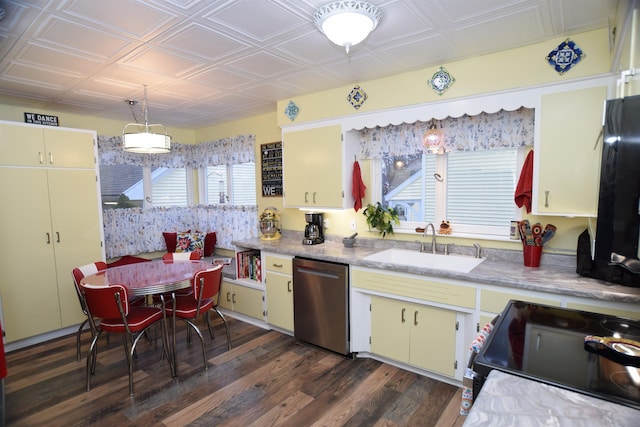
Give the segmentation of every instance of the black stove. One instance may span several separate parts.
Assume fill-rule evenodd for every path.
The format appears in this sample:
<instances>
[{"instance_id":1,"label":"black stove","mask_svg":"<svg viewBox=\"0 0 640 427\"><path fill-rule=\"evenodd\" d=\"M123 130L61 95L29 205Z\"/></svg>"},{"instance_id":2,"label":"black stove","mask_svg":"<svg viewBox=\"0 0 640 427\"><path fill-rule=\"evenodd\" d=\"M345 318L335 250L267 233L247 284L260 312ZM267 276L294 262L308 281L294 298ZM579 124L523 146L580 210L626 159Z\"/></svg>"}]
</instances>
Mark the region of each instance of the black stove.
<instances>
[{"instance_id":1,"label":"black stove","mask_svg":"<svg viewBox=\"0 0 640 427\"><path fill-rule=\"evenodd\" d=\"M474 398L476 397L489 372L494 369L564 388L635 408L640 410L640 362L639 358L622 358L615 352L603 347L597 349L585 344L585 335L622 338L640 341L640 321L612 316L511 300L494 327L490 336L475 360Z\"/></svg>"}]
</instances>

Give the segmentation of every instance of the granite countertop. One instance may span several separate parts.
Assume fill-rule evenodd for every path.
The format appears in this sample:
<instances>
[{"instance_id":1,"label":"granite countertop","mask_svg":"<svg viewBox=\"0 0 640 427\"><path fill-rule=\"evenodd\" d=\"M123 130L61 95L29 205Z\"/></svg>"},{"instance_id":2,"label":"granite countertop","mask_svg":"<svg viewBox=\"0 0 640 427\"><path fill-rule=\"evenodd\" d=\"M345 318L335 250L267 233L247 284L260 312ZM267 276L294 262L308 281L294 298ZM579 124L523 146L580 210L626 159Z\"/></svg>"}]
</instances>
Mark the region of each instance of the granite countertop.
<instances>
[{"instance_id":1,"label":"granite countertop","mask_svg":"<svg viewBox=\"0 0 640 427\"><path fill-rule=\"evenodd\" d=\"M607 426L616 427L637 426L640 418L640 411L631 408L565 389L508 374L497 370L492 370L485 382L465 421L464 426L555 426Z\"/></svg>"},{"instance_id":2,"label":"granite countertop","mask_svg":"<svg viewBox=\"0 0 640 427\"><path fill-rule=\"evenodd\" d=\"M302 234L294 232L288 233L283 232L283 238L276 240L267 240L255 239L232 242L238 247L262 250L285 255L298 256L365 267L451 279L511 288L515 288L617 302L640 303L640 288L630 287L584 277L577 274L575 256L547 254L543 252L540 267L535 268L523 266L522 251L495 250L483 248L481 255L487 259L469 273L462 273L411 266L405 266L366 261L364 257L393 246L417 249L417 243L396 241L382 241L382 239L357 239L353 248L345 248L340 239L332 240L328 238L324 243L316 245L302 245ZM456 245L451 245L451 253L472 255L475 248Z\"/></svg>"}]
</instances>

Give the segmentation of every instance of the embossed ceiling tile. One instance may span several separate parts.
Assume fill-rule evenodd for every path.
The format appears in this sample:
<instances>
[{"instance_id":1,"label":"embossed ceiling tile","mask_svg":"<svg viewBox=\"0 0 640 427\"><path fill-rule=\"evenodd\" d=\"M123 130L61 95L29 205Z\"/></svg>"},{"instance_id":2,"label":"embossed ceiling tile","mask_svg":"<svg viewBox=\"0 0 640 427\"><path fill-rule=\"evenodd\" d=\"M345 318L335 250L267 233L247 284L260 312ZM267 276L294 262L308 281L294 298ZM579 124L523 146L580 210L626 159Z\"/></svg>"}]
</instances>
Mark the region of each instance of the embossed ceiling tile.
<instances>
[{"instance_id":1,"label":"embossed ceiling tile","mask_svg":"<svg viewBox=\"0 0 640 427\"><path fill-rule=\"evenodd\" d=\"M329 41L326 37L316 30L312 30L299 35L276 46L276 50L293 59L317 66L323 64L330 62L345 56L344 48L336 45ZM355 46L353 49L359 48L359 46Z\"/></svg>"},{"instance_id":2,"label":"embossed ceiling tile","mask_svg":"<svg viewBox=\"0 0 640 427\"><path fill-rule=\"evenodd\" d=\"M227 64L228 67L263 78L270 78L283 73L290 72L301 69L302 66L291 61L277 56L265 51L260 51L256 53L248 55L242 58L232 61Z\"/></svg>"},{"instance_id":3,"label":"embossed ceiling tile","mask_svg":"<svg viewBox=\"0 0 640 427\"><path fill-rule=\"evenodd\" d=\"M550 13L550 17L556 25L555 30L567 32L580 31L585 31L585 27L594 29L600 28L601 24L599 17L609 17L610 11L615 10L615 5L619 2L616 0L581 0L579 4L568 2L553 2L549 4L551 9ZM613 15L610 19L613 20Z\"/></svg>"},{"instance_id":4,"label":"embossed ceiling tile","mask_svg":"<svg viewBox=\"0 0 640 427\"><path fill-rule=\"evenodd\" d=\"M60 70L66 70L70 72L83 73L92 72L98 69L105 62L96 58L88 58L84 56L70 52L61 51L52 47L41 45L34 43L28 43L22 51L14 58L16 60L28 62L32 64L56 68Z\"/></svg>"},{"instance_id":5,"label":"embossed ceiling tile","mask_svg":"<svg viewBox=\"0 0 640 427\"><path fill-rule=\"evenodd\" d=\"M201 85L191 81L183 80L157 91L160 96L165 96L165 95L183 99L187 98L194 99L198 99L216 96L220 91L210 86Z\"/></svg>"},{"instance_id":6,"label":"embossed ceiling tile","mask_svg":"<svg viewBox=\"0 0 640 427\"><path fill-rule=\"evenodd\" d=\"M162 46L193 54L214 62L228 55L246 50L251 46L238 40L231 36L218 31L211 30L202 25L196 23L183 27L178 31L169 35L160 42Z\"/></svg>"},{"instance_id":7,"label":"embossed ceiling tile","mask_svg":"<svg viewBox=\"0 0 640 427\"><path fill-rule=\"evenodd\" d=\"M291 96L295 93L293 89L282 84L271 83L267 82L262 82L244 89L237 91L242 94L245 94L265 100L280 99Z\"/></svg>"},{"instance_id":8,"label":"embossed ceiling tile","mask_svg":"<svg viewBox=\"0 0 640 427\"><path fill-rule=\"evenodd\" d=\"M147 72L143 70L127 67L120 64L116 64L103 69L95 80L111 80L117 85L126 86L130 88L131 94L127 99L142 99L142 85L148 85L150 88L160 86L172 80L168 77L154 72Z\"/></svg>"},{"instance_id":9,"label":"embossed ceiling tile","mask_svg":"<svg viewBox=\"0 0 640 427\"><path fill-rule=\"evenodd\" d=\"M475 20L472 24L455 26L457 35L463 41L468 52L485 53L489 51L487 46L491 46L491 51L497 51L528 44L540 39L543 34L543 38L551 37L552 33L542 25L541 9L537 6L514 11L506 15L493 15L485 20ZM505 38L504 34L511 34Z\"/></svg>"},{"instance_id":10,"label":"embossed ceiling tile","mask_svg":"<svg viewBox=\"0 0 640 427\"><path fill-rule=\"evenodd\" d=\"M287 76L286 80L288 84L296 88L298 94L310 93L322 90L330 85L338 86L339 83L334 75L326 72L318 68L314 68L313 70L302 70Z\"/></svg>"},{"instance_id":11,"label":"embossed ceiling tile","mask_svg":"<svg viewBox=\"0 0 640 427\"><path fill-rule=\"evenodd\" d=\"M13 63L6 68L2 74L3 78L6 78L30 83L36 85L40 85L60 89L67 87L80 78L81 74L72 74L51 70L45 70L41 68L25 64Z\"/></svg>"},{"instance_id":12,"label":"embossed ceiling tile","mask_svg":"<svg viewBox=\"0 0 640 427\"><path fill-rule=\"evenodd\" d=\"M126 0L91 1L81 0L76 0L65 6L64 13L85 19L94 23L101 27L107 26L116 31L123 31L127 33L142 37L156 30L172 20L176 16L171 14L166 10L160 10L146 3Z\"/></svg>"},{"instance_id":13,"label":"embossed ceiling tile","mask_svg":"<svg viewBox=\"0 0 640 427\"><path fill-rule=\"evenodd\" d=\"M100 98L124 101L126 99L131 99L130 95L137 92L140 94L138 99L142 99L143 88L139 86L132 87L131 83L106 79L89 79L80 83L74 87L73 92L87 96L92 96L98 98Z\"/></svg>"},{"instance_id":14,"label":"embossed ceiling tile","mask_svg":"<svg viewBox=\"0 0 640 427\"><path fill-rule=\"evenodd\" d=\"M153 47L146 47L120 62L124 65L144 70L173 77L179 77L205 65L204 62L189 58Z\"/></svg>"},{"instance_id":15,"label":"embossed ceiling tile","mask_svg":"<svg viewBox=\"0 0 640 427\"><path fill-rule=\"evenodd\" d=\"M379 24L376 28L367 38L368 44L372 46L387 45L395 41L427 32L434 31L438 25L437 19L433 19L433 8L428 8L428 13L423 13L415 6L415 2L405 1L398 1L391 7L383 9L383 16ZM417 3L425 3L418 0ZM397 30L402 27L402 31Z\"/></svg>"},{"instance_id":16,"label":"embossed ceiling tile","mask_svg":"<svg viewBox=\"0 0 640 427\"><path fill-rule=\"evenodd\" d=\"M395 64L408 70L413 70L423 68L424 61L421 57L428 57L432 63L444 63L461 56L461 51L453 42L452 38L447 36L446 33L437 33L427 37L409 39L388 48L381 49L388 57L392 58Z\"/></svg>"},{"instance_id":17,"label":"embossed ceiling tile","mask_svg":"<svg viewBox=\"0 0 640 427\"><path fill-rule=\"evenodd\" d=\"M382 61L368 53L363 53L359 55L351 58L345 57L340 60L328 65L324 66L324 70L329 70L335 75L339 75L344 81L361 81L368 80L373 78L372 69L384 70L382 74L392 74L392 69Z\"/></svg>"},{"instance_id":18,"label":"embossed ceiling tile","mask_svg":"<svg viewBox=\"0 0 640 427\"><path fill-rule=\"evenodd\" d=\"M72 49L77 52L81 52L87 55L93 55L102 58L108 58L125 48L130 42L125 38L87 26L61 19L52 15L38 36L38 40L56 45L63 49Z\"/></svg>"},{"instance_id":19,"label":"embossed ceiling tile","mask_svg":"<svg viewBox=\"0 0 640 427\"><path fill-rule=\"evenodd\" d=\"M482 2L465 0L438 0L437 7L445 12L451 22L461 22L466 20L473 19L483 16L490 16L503 10L512 10L521 5L533 5L541 2L538 0L483 0ZM424 2L424 7L428 8L428 4Z\"/></svg>"},{"instance_id":20,"label":"embossed ceiling tile","mask_svg":"<svg viewBox=\"0 0 640 427\"><path fill-rule=\"evenodd\" d=\"M191 81L221 89L225 89L228 90L233 89L248 82L256 81L255 78L248 79L235 72L233 72L217 67L215 67L189 77Z\"/></svg>"},{"instance_id":21,"label":"embossed ceiling tile","mask_svg":"<svg viewBox=\"0 0 640 427\"><path fill-rule=\"evenodd\" d=\"M0 88L0 93L5 95L26 97L24 104L27 105L31 105L30 100L50 100L55 98L59 92L58 88L44 86L38 82L37 83L31 82L19 81L3 78ZM20 97L16 100L19 101Z\"/></svg>"},{"instance_id":22,"label":"embossed ceiling tile","mask_svg":"<svg viewBox=\"0 0 640 427\"><path fill-rule=\"evenodd\" d=\"M260 3L260 11L256 14L256 0L237 0L229 3L225 8L213 12L205 18L226 26L254 40L260 41L264 41L291 30L300 27L299 18L290 11L275 3L264 1Z\"/></svg>"}]
</instances>

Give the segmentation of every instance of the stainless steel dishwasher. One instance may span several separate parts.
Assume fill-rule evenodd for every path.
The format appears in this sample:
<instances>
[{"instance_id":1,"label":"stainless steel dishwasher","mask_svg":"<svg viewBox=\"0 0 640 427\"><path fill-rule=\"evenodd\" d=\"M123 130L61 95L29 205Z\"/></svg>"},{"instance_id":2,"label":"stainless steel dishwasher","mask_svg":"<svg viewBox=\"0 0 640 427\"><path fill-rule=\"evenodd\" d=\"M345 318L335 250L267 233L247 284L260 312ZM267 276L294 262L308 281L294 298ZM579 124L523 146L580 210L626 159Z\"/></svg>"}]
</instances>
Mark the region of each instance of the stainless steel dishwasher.
<instances>
[{"instance_id":1,"label":"stainless steel dishwasher","mask_svg":"<svg viewBox=\"0 0 640 427\"><path fill-rule=\"evenodd\" d=\"M347 265L295 257L293 261L294 331L294 336L298 339L330 350L345 355L350 354L349 331L349 282Z\"/></svg>"}]
</instances>

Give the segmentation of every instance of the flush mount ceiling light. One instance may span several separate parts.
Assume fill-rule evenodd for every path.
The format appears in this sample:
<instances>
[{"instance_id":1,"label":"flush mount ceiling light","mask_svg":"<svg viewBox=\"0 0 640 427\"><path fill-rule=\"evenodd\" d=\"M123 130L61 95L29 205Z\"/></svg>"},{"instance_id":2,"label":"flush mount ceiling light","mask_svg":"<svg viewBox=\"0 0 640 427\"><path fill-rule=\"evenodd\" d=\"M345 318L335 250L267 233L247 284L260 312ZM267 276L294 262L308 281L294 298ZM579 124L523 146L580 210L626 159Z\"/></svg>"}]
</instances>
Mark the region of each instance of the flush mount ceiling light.
<instances>
[{"instance_id":1,"label":"flush mount ceiling light","mask_svg":"<svg viewBox=\"0 0 640 427\"><path fill-rule=\"evenodd\" d=\"M144 124L138 123L133 108L137 101L129 100L126 101L134 114L135 123L129 123L123 127L123 143L125 151L135 153L144 153L148 154L157 153L168 153L170 149L171 138L167 133L165 126L160 124L149 124L148 120L147 103L147 88L144 84L144 95L142 107L143 110ZM158 133L152 131L152 128L161 128L162 132Z\"/></svg>"},{"instance_id":2,"label":"flush mount ceiling light","mask_svg":"<svg viewBox=\"0 0 640 427\"><path fill-rule=\"evenodd\" d=\"M381 13L378 8L365 1L336 1L318 8L313 16L314 23L323 34L332 42L340 46L345 47L347 53L349 53L350 47L362 42L377 26L381 18Z\"/></svg>"},{"instance_id":3,"label":"flush mount ceiling light","mask_svg":"<svg viewBox=\"0 0 640 427\"><path fill-rule=\"evenodd\" d=\"M444 144L444 135L442 131L438 129L432 120L427 131L423 134L423 144L424 148L434 154L441 153L442 148Z\"/></svg>"}]
</instances>

